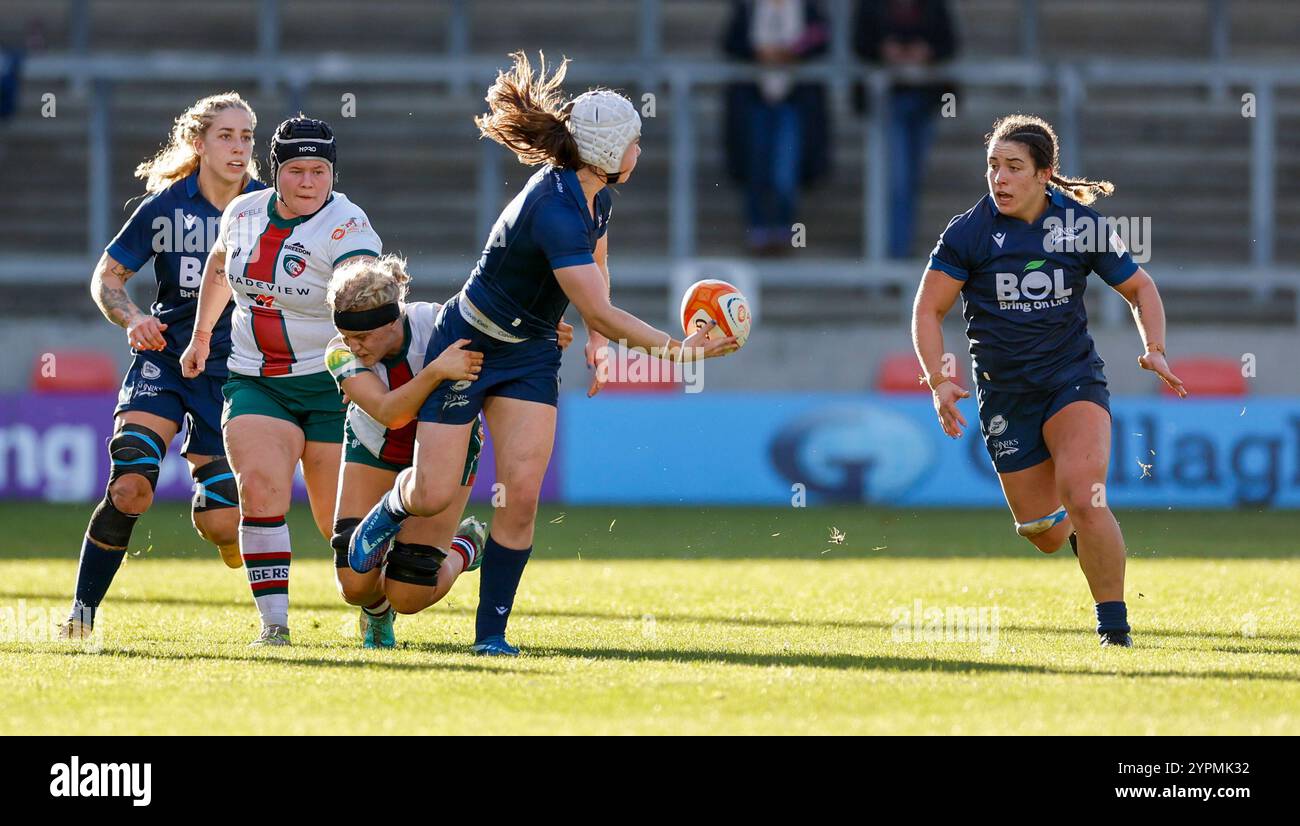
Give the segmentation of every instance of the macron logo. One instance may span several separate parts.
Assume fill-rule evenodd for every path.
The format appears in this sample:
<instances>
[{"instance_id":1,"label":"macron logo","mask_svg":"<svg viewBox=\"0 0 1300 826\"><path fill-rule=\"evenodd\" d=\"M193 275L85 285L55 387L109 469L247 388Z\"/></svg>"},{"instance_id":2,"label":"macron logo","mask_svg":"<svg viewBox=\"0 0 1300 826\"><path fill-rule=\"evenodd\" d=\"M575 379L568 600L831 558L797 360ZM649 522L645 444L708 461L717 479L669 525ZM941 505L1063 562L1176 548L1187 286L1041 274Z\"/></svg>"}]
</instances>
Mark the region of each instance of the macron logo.
<instances>
[{"instance_id":1,"label":"macron logo","mask_svg":"<svg viewBox=\"0 0 1300 826\"><path fill-rule=\"evenodd\" d=\"M999 248L1002 248L1006 236L1004 231L1003 233L996 233L992 235L993 240L995 241Z\"/></svg>"},{"instance_id":2,"label":"macron logo","mask_svg":"<svg viewBox=\"0 0 1300 826\"><path fill-rule=\"evenodd\" d=\"M52 797L130 797L134 806L148 806L151 801L151 763L80 763L79 757L74 755L68 763L55 763L51 769L50 793Z\"/></svg>"}]
</instances>

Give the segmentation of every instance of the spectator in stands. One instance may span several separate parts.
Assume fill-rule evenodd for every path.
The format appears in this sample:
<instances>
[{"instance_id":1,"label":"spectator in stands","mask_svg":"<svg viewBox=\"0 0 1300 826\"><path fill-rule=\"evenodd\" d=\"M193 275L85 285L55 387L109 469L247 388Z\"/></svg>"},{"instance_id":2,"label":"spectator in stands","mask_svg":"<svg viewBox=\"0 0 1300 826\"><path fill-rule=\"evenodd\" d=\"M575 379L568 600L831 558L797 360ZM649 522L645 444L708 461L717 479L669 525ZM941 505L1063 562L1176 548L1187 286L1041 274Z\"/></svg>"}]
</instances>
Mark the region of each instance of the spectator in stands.
<instances>
[{"instance_id":1,"label":"spectator in stands","mask_svg":"<svg viewBox=\"0 0 1300 826\"><path fill-rule=\"evenodd\" d=\"M21 69L23 60L23 52L18 50L8 50L0 49L0 120L6 120L13 116L18 110Z\"/></svg>"},{"instance_id":2,"label":"spectator in stands","mask_svg":"<svg viewBox=\"0 0 1300 826\"><path fill-rule=\"evenodd\" d=\"M828 116L823 84L796 81L787 69L826 53L829 33L820 5L814 0L747 0L734 3L723 46L728 56L764 67L756 81L733 84L727 88L725 138L729 170L733 178L744 183L749 247L756 252L769 255L789 249L799 187L812 181L828 168L830 146Z\"/></svg>"},{"instance_id":3,"label":"spectator in stands","mask_svg":"<svg viewBox=\"0 0 1300 826\"><path fill-rule=\"evenodd\" d=\"M940 107L942 95L951 89L947 85L930 83L899 83L891 89L887 128L890 164L888 253L891 258L906 258L911 252L918 194L921 187L926 157L932 140L935 114ZM859 0L854 27L854 49L868 63L887 67L930 66L950 59L956 51L955 37L945 0Z\"/></svg>"}]
</instances>

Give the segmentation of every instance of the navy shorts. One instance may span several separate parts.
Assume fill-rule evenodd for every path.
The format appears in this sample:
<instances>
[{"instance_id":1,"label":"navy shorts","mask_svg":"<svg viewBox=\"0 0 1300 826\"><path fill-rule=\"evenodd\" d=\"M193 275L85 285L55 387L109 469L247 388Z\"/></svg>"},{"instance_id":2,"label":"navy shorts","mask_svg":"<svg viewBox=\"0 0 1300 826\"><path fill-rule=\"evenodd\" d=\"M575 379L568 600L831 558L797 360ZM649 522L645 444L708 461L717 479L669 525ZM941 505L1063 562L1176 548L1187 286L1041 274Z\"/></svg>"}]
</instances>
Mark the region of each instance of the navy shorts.
<instances>
[{"instance_id":1,"label":"navy shorts","mask_svg":"<svg viewBox=\"0 0 1300 826\"><path fill-rule=\"evenodd\" d=\"M163 417L176 423L178 429L184 425L187 431L181 454L220 456L225 454L221 429L221 419L223 403L222 387L226 379L203 373L193 379L186 379L181 375L179 366L141 352L134 359L124 379L114 416L130 411L139 411Z\"/></svg>"},{"instance_id":2,"label":"navy shorts","mask_svg":"<svg viewBox=\"0 0 1300 826\"><path fill-rule=\"evenodd\" d=\"M1104 378L1084 377L1049 391L1032 392L1008 392L977 387L977 396L981 432L997 473L1007 473L1029 468L1051 458L1042 433L1043 425L1051 416L1070 403L1082 400L1092 401L1109 411L1109 392Z\"/></svg>"},{"instance_id":3,"label":"navy shorts","mask_svg":"<svg viewBox=\"0 0 1300 826\"><path fill-rule=\"evenodd\" d=\"M480 331L463 319L454 297L441 308L426 354L426 364L432 362L450 345L460 339L471 340L465 349L484 353L484 360L479 378L471 382L444 381L438 385L425 401L419 412L419 421L459 425L475 421L487 396L496 396L538 402L556 406L558 402L561 351L556 341L547 339L530 339L517 343L503 342Z\"/></svg>"}]
</instances>

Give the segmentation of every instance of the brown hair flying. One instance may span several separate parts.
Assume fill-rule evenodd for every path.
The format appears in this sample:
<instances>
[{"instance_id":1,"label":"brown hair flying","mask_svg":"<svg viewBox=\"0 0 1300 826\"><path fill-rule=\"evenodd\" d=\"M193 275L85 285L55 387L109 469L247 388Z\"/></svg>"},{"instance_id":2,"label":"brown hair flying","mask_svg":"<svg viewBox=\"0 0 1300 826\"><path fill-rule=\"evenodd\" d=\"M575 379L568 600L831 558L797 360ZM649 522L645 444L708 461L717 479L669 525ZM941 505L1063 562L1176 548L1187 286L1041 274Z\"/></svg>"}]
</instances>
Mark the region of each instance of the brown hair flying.
<instances>
[{"instance_id":1,"label":"brown hair flying","mask_svg":"<svg viewBox=\"0 0 1300 826\"><path fill-rule=\"evenodd\" d=\"M501 71L486 94L489 112L474 119L482 137L487 137L511 149L522 163L528 165L547 163L566 169L579 169L583 166L577 143L566 126L569 110L563 102L561 87L569 62L566 57L548 78L544 55L539 52L540 66L535 76L527 56L521 50L510 54L514 65L507 71Z\"/></svg>"}]
</instances>

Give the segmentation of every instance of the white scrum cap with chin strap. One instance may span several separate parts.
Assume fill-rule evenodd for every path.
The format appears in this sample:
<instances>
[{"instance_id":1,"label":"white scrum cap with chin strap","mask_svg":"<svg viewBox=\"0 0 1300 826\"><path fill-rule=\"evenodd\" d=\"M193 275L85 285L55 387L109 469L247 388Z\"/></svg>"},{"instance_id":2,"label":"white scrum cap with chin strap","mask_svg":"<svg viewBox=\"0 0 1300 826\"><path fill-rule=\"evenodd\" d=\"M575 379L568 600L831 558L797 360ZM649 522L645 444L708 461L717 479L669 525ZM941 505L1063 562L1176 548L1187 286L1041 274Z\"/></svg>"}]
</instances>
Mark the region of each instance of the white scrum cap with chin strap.
<instances>
[{"instance_id":1,"label":"white scrum cap with chin strap","mask_svg":"<svg viewBox=\"0 0 1300 826\"><path fill-rule=\"evenodd\" d=\"M581 160L600 169L615 179L621 168L624 153L632 140L641 135L641 119L633 104L624 96L611 90L596 90L583 93L573 100L566 125L578 145Z\"/></svg>"}]
</instances>

